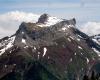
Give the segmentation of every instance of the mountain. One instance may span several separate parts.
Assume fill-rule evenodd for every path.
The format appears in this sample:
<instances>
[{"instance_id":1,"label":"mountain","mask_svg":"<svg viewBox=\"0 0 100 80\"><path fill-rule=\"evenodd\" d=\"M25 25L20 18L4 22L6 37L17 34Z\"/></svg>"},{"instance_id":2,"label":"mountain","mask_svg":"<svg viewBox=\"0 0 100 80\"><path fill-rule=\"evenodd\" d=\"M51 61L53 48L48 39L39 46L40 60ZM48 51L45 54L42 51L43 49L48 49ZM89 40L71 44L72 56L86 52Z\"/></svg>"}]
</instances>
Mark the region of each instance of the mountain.
<instances>
[{"instance_id":1,"label":"mountain","mask_svg":"<svg viewBox=\"0 0 100 80\"><path fill-rule=\"evenodd\" d=\"M94 41L95 42L99 45L100 45L100 34L96 34L98 35L91 36L91 37Z\"/></svg>"},{"instance_id":2,"label":"mountain","mask_svg":"<svg viewBox=\"0 0 100 80\"><path fill-rule=\"evenodd\" d=\"M92 49L97 53L98 53L98 55L100 56L99 54L100 54L100 34L97 34L98 35L90 36L90 38L93 40L94 43L97 44L98 47L96 49L95 48ZM97 49L97 50L96 50Z\"/></svg>"},{"instance_id":3,"label":"mountain","mask_svg":"<svg viewBox=\"0 0 100 80\"><path fill-rule=\"evenodd\" d=\"M100 69L97 68L100 66L100 60L99 62L100 57L99 56L100 54L96 52L96 51L100 52L100 45L98 44L90 37L76 28L76 22L75 18L74 18L70 20L63 19L59 19L55 17L53 17L47 14L42 14L44 15L41 15L37 22L33 23L31 22L27 22L29 23L24 22L20 25L18 31L17 29L16 33L9 37L5 37L1 39L0 40L0 80L82 80L85 74L86 75L91 75L92 71L95 71L96 73L100 73Z\"/></svg>"}]
</instances>

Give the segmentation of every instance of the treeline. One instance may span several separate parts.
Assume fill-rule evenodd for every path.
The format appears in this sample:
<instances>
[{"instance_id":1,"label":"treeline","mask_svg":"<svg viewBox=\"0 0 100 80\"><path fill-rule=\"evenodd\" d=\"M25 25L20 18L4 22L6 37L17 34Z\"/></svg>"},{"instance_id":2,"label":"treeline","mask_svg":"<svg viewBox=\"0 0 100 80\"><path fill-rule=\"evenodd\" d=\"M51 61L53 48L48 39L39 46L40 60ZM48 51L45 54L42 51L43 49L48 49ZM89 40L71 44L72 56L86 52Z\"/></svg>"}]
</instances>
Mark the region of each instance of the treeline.
<instances>
[{"instance_id":1,"label":"treeline","mask_svg":"<svg viewBox=\"0 0 100 80\"><path fill-rule=\"evenodd\" d=\"M84 74L83 80L100 80L100 73L98 73L96 74L93 70L91 76L85 75Z\"/></svg>"}]
</instances>

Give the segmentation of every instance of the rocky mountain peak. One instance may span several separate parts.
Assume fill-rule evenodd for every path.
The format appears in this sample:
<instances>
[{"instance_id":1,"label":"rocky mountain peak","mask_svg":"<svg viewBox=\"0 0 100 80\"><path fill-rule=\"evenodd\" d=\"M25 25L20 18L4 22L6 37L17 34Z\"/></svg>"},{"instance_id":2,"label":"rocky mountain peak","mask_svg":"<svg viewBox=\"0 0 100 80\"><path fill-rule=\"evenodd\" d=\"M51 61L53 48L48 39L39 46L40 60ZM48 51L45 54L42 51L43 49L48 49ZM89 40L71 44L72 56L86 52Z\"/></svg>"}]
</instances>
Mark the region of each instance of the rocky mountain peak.
<instances>
[{"instance_id":1,"label":"rocky mountain peak","mask_svg":"<svg viewBox=\"0 0 100 80\"><path fill-rule=\"evenodd\" d=\"M30 23L23 22L20 26L16 33L10 37L6 37L0 40L0 65L3 65L1 66L0 67L0 80L10 80L13 78L17 78L12 80L23 80L21 79L28 80L75 80L82 80L83 76L86 74L90 74L92 70L97 70L97 65L100 65L99 60L100 57L98 56L100 52L100 45L99 45L92 40L89 36L79 30L75 27L76 22L75 18L71 19L72 20L61 19L55 18L57 17L48 16L48 14L45 14L41 15L38 21L39 22L33 23L28 22ZM100 71L100 70L98 71L99 73ZM10 78L9 76L10 74Z\"/></svg>"},{"instance_id":2,"label":"rocky mountain peak","mask_svg":"<svg viewBox=\"0 0 100 80\"><path fill-rule=\"evenodd\" d=\"M43 25L46 21L47 22L49 15L45 13L43 14L42 14L38 20L38 23L43 23Z\"/></svg>"}]
</instances>

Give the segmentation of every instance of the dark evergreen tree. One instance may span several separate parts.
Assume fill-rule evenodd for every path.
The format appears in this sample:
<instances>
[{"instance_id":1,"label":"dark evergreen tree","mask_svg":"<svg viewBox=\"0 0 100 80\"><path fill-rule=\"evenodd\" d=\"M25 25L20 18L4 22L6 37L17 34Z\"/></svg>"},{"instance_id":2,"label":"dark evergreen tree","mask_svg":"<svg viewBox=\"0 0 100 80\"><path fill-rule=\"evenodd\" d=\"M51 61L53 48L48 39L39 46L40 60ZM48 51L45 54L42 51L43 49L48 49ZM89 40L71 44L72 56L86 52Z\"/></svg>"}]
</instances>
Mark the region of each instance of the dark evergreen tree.
<instances>
[{"instance_id":1,"label":"dark evergreen tree","mask_svg":"<svg viewBox=\"0 0 100 80\"><path fill-rule=\"evenodd\" d=\"M96 76L96 80L100 80L100 74L99 72Z\"/></svg>"},{"instance_id":2,"label":"dark evergreen tree","mask_svg":"<svg viewBox=\"0 0 100 80\"><path fill-rule=\"evenodd\" d=\"M96 80L95 72L93 71L92 70L91 79L92 80Z\"/></svg>"},{"instance_id":3,"label":"dark evergreen tree","mask_svg":"<svg viewBox=\"0 0 100 80\"><path fill-rule=\"evenodd\" d=\"M89 80L88 76L86 75L84 75L83 80Z\"/></svg>"}]
</instances>

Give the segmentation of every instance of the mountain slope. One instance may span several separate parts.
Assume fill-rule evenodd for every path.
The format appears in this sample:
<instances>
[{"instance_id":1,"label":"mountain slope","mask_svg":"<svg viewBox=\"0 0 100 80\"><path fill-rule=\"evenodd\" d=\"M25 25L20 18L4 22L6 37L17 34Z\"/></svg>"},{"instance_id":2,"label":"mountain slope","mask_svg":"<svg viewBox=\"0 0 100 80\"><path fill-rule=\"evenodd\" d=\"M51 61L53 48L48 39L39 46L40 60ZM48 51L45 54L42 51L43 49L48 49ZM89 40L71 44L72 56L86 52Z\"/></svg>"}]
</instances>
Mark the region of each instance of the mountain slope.
<instances>
[{"instance_id":1,"label":"mountain slope","mask_svg":"<svg viewBox=\"0 0 100 80\"><path fill-rule=\"evenodd\" d=\"M0 40L0 55L1 53L0 60L0 79L3 80L9 80L8 78L10 75L10 79L16 80L61 80L72 80L74 79L79 80L77 79L82 80L82 79L85 74L90 75L92 70L95 70L95 68L91 68L96 64L99 64L99 54L92 50L94 49L91 48L94 48L98 50L100 50L100 45L96 44L89 36L80 31L75 27L76 21L74 18L72 20L58 19L56 17L52 17L47 14L44 14L40 16L39 20L35 23L27 23L23 22L18 29L15 34L10 37L6 37ZM14 74L14 79L12 77Z\"/></svg>"}]
</instances>

